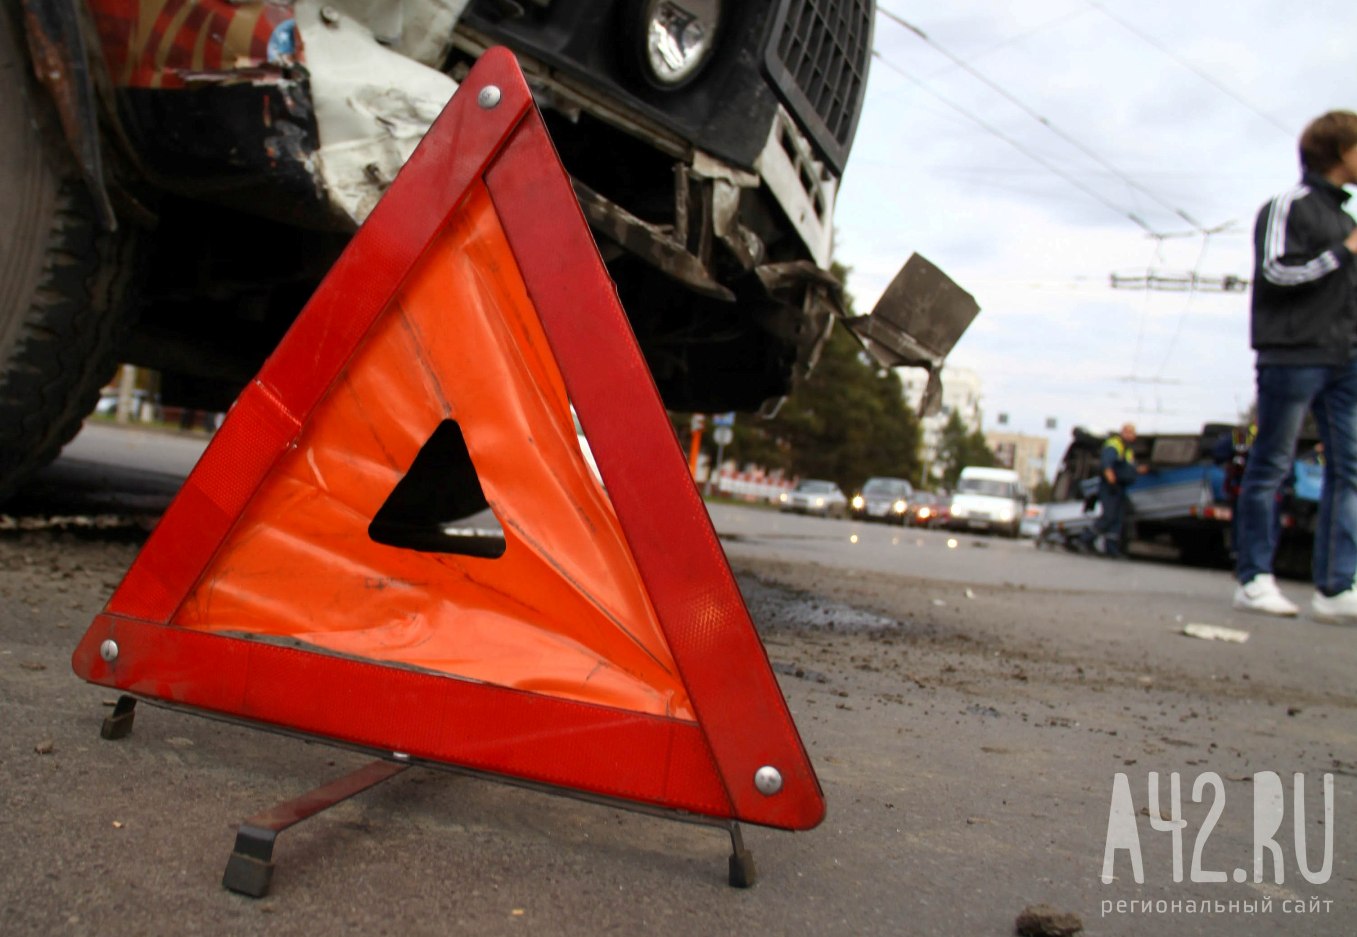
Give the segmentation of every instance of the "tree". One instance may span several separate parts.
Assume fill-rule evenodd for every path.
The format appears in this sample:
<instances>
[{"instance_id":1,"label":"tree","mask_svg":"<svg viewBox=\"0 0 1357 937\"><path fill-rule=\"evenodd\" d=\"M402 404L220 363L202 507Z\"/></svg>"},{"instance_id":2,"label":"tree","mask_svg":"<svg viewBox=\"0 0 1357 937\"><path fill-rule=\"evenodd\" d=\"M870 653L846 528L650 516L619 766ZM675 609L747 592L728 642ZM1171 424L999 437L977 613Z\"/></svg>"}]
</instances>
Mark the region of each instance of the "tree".
<instances>
[{"instance_id":1,"label":"tree","mask_svg":"<svg viewBox=\"0 0 1357 937\"><path fill-rule=\"evenodd\" d=\"M900 379L894 371L877 367L846 328L835 327L812 374L793 391L775 417L769 420L740 420L729 454L737 460L782 469L796 476L832 479L848 490L859 487L872 475L917 478L919 431L918 420L905 403ZM848 269L836 263L832 270L843 283ZM845 310L852 315L852 297L845 293Z\"/></svg>"},{"instance_id":2,"label":"tree","mask_svg":"<svg viewBox=\"0 0 1357 937\"><path fill-rule=\"evenodd\" d=\"M979 429L968 431L957 412L952 411L942 431L938 449L938 458L942 473L942 485L949 489L954 488L962 469L968 466L995 466L996 459Z\"/></svg>"},{"instance_id":3,"label":"tree","mask_svg":"<svg viewBox=\"0 0 1357 937\"><path fill-rule=\"evenodd\" d=\"M866 361L856 340L843 328L833 332L811 377L790 396L775 419L749 427L746 436L749 450L740 449L739 457L782 466L798 476L832 479L846 488L856 488L874 474L910 478L918 473L918 423L904 402L899 377L890 371L881 372Z\"/></svg>"}]
</instances>

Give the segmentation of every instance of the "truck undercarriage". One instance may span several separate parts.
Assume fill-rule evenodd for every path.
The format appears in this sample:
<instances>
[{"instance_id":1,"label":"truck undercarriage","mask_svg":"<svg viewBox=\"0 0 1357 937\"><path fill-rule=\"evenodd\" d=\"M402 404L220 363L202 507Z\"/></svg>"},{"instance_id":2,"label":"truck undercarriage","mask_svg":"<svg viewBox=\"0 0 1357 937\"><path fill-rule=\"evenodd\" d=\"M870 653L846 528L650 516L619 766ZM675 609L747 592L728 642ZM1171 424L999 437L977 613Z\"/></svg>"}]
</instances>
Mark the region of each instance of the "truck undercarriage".
<instances>
[{"instance_id":1,"label":"truck undercarriage","mask_svg":"<svg viewBox=\"0 0 1357 937\"><path fill-rule=\"evenodd\" d=\"M21 271L0 314L0 406L25 415L0 432L0 499L24 473L50 459L75 430L119 360L159 371L162 403L223 410L269 354L477 57L492 45L507 44L519 58L666 404L677 411L770 410L810 368L835 322L845 317L840 285L831 274L833 201L856 125L870 50L872 3L777 0L751 4L663 0L641 4L534 0L528 3L452 0L23 0L21 17L5 18L5 61L16 77L7 96L6 188L20 222L0 258ZM948 287L921 304L893 285L887 310L848 323L883 364L937 368L977 310L972 300L932 268L909 282ZM66 312L41 308L54 295ZM39 345L63 348L62 363Z\"/></svg>"}]
</instances>

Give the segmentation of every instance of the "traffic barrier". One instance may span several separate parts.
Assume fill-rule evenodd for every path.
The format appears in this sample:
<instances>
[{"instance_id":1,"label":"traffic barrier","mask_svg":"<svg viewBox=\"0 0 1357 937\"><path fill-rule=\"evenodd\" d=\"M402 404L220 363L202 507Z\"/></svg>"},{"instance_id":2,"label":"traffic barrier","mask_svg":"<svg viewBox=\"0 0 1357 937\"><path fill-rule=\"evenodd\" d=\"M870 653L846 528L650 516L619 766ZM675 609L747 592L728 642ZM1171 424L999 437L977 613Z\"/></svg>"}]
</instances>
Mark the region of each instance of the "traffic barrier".
<instances>
[{"instance_id":1,"label":"traffic barrier","mask_svg":"<svg viewBox=\"0 0 1357 937\"><path fill-rule=\"evenodd\" d=\"M749 502L777 502L780 495L791 490L794 486L794 480L777 477L769 477L761 470L754 470L739 472L731 470L722 470L714 477L714 488L720 494Z\"/></svg>"}]
</instances>

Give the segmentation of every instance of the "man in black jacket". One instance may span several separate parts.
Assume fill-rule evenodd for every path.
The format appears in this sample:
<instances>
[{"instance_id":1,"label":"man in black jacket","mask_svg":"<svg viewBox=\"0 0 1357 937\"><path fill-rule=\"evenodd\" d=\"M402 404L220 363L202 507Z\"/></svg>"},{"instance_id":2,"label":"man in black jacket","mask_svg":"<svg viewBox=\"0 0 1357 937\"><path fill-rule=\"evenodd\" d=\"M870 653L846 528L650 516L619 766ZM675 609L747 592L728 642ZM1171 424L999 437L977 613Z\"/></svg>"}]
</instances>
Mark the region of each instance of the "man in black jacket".
<instances>
[{"instance_id":1,"label":"man in black jacket","mask_svg":"<svg viewBox=\"0 0 1357 937\"><path fill-rule=\"evenodd\" d=\"M1272 522L1277 490L1291 468L1297 438L1307 409L1313 412L1327 457L1313 549L1315 593L1311 606L1313 618L1332 623L1357 624L1357 398L1357 224L1342 208L1349 195L1343 187L1357 184L1357 113L1335 110L1312 121L1300 136L1301 183L1270 201L1259 213L1255 229L1255 266L1250 339L1257 354L1258 434L1249 456L1238 501L1237 587L1233 605L1240 610L1294 617L1299 609L1280 592L1271 573L1277 533Z\"/></svg>"}]
</instances>

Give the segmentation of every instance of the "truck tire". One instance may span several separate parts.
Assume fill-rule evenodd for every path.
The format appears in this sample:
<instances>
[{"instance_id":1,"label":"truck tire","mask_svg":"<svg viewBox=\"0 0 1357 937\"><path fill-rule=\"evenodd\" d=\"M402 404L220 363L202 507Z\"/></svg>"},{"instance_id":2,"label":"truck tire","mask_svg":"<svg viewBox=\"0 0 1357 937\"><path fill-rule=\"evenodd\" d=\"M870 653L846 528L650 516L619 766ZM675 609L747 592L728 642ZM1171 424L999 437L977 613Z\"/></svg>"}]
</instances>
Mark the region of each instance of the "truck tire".
<instances>
[{"instance_id":1,"label":"truck tire","mask_svg":"<svg viewBox=\"0 0 1357 937\"><path fill-rule=\"evenodd\" d=\"M115 370L117 346L126 327L126 279L131 270L131 238L101 230L83 182L75 173L58 135L54 143L45 94L35 83L19 30L7 9L0 14L0 75L5 75L7 88L0 94L0 250L0 504L7 500L24 478L54 458L96 403L99 389Z\"/></svg>"}]
</instances>

